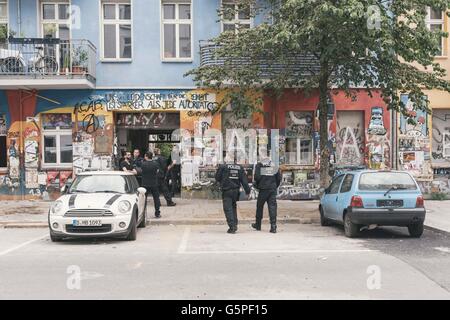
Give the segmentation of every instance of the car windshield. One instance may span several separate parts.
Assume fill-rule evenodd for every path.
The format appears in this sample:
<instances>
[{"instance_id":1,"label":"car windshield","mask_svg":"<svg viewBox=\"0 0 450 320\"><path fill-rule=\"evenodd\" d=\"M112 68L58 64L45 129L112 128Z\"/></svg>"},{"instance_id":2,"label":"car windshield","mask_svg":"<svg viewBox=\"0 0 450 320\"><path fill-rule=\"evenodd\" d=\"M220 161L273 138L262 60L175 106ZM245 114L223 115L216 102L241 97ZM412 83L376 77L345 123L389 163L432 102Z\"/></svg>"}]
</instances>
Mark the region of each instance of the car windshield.
<instances>
[{"instance_id":1,"label":"car windshield","mask_svg":"<svg viewBox=\"0 0 450 320\"><path fill-rule=\"evenodd\" d=\"M359 190L371 190L384 191L392 189L405 190L416 190L417 186L413 179L410 175L406 173L392 172L374 172L372 173L363 173L360 178L359 185Z\"/></svg>"},{"instance_id":2,"label":"car windshield","mask_svg":"<svg viewBox=\"0 0 450 320\"><path fill-rule=\"evenodd\" d=\"M128 193L129 189L125 177L120 175L81 175L76 178L72 184L70 188L68 193Z\"/></svg>"}]
</instances>

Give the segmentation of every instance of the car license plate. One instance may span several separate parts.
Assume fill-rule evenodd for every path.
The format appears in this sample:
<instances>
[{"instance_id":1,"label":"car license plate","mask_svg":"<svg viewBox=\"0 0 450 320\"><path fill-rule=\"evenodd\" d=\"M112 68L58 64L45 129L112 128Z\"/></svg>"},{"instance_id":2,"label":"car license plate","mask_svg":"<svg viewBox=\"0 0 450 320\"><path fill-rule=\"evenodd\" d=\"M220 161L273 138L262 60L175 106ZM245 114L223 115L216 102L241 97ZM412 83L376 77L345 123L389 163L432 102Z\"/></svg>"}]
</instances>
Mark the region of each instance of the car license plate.
<instances>
[{"instance_id":1,"label":"car license plate","mask_svg":"<svg viewBox=\"0 0 450 320\"><path fill-rule=\"evenodd\" d=\"M87 227L98 226L102 226L102 224L101 220L73 220L73 223L72 223L74 227Z\"/></svg>"},{"instance_id":2,"label":"car license plate","mask_svg":"<svg viewBox=\"0 0 450 320\"><path fill-rule=\"evenodd\" d=\"M402 207L403 205L403 200L378 200L377 202L377 206L380 207L388 207L395 208Z\"/></svg>"}]
</instances>

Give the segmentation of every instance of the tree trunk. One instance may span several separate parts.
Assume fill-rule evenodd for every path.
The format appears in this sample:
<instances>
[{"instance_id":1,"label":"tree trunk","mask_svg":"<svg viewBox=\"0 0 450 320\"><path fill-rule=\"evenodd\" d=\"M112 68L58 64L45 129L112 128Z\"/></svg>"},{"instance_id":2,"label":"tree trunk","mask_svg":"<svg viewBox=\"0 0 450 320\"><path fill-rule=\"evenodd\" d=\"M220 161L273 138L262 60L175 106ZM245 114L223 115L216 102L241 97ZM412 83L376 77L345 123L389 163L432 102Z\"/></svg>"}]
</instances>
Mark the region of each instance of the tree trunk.
<instances>
[{"instance_id":1,"label":"tree trunk","mask_svg":"<svg viewBox=\"0 0 450 320\"><path fill-rule=\"evenodd\" d=\"M320 186L326 188L329 184L331 179L329 175L330 163L330 154L328 146L328 91L329 93L328 86L329 77L328 70L328 65L326 64L321 66L321 73L319 81L319 108L320 140Z\"/></svg>"}]
</instances>

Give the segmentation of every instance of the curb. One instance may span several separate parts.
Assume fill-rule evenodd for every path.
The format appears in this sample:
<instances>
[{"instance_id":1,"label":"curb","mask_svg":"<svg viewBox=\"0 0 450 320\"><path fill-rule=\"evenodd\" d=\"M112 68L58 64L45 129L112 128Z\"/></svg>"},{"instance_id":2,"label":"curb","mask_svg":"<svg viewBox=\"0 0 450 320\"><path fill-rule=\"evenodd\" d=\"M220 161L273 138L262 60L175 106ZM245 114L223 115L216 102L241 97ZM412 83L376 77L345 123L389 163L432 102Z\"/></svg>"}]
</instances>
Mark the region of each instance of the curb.
<instances>
[{"instance_id":1,"label":"curb","mask_svg":"<svg viewBox=\"0 0 450 320\"><path fill-rule=\"evenodd\" d=\"M448 235L450 235L450 232L445 230L444 230L434 227L426 225L424 225L424 228L428 230L443 234Z\"/></svg>"},{"instance_id":2,"label":"curb","mask_svg":"<svg viewBox=\"0 0 450 320\"><path fill-rule=\"evenodd\" d=\"M171 225L175 226L180 225L225 225L226 221L223 219L186 219L182 220L180 219L174 220L154 219L154 218L147 221L147 226L164 226ZM9 229L21 229L44 228L48 228L48 222L29 222L13 221L11 222L0 222L0 228ZM293 218L291 219L279 219L278 222L280 224L312 224L320 222L318 219L304 218ZM241 224L250 224L254 222L254 219L242 219L238 222ZM269 223L269 221L264 219L262 223Z\"/></svg>"}]
</instances>

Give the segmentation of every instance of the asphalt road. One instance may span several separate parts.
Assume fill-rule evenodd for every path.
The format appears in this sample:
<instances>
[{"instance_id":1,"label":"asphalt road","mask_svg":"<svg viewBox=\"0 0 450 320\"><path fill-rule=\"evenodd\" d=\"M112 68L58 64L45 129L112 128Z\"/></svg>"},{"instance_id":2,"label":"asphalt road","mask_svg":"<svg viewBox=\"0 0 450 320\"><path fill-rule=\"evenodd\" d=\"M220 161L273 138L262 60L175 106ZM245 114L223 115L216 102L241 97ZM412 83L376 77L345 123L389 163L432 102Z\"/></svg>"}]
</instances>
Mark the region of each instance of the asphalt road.
<instances>
[{"instance_id":1,"label":"asphalt road","mask_svg":"<svg viewBox=\"0 0 450 320\"><path fill-rule=\"evenodd\" d=\"M405 229L387 228L364 232L361 239L346 239L340 227L322 227L315 225L280 225L278 234L268 234L268 226L261 232L252 231L248 225L242 225L237 235L226 235L223 226L162 226L139 229L137 242L106 240L67 241L62 243L51 243L45 229L0 229L0 299L248 299L450 299L450 235L427 230L421 239L410 239Z\"/></svg>"}]
</instances>

